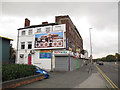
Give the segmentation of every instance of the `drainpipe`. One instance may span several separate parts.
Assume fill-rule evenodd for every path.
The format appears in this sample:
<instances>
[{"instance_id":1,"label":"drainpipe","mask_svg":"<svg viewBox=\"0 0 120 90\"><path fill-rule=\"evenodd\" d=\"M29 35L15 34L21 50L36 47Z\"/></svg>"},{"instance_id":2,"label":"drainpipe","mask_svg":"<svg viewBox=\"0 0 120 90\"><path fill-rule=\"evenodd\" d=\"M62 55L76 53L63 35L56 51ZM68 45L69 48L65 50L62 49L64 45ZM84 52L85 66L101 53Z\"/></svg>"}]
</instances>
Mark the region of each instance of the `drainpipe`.
<instances>
[{"instance_id":1,"label":"drainpipe","mask_svg":"<svg viewBox=\"0 0 120 90\"><path fill-rule=\"evenodd\" d=\"M70 71L70 52L69 50L68 59L68 71Z\"/></svg>"},{"instance_id":2,"label":"drainpipe","mask_svg":"<svg viewBox=\"0 0 120 90\"><path fill-rule=\"evenodd\" d=\"M17 51L16 55L17 53L15 63L17 63L18 57L18 51L19 39L19 29L18 31L17 42Z\"/></svg>"}]
</instances>

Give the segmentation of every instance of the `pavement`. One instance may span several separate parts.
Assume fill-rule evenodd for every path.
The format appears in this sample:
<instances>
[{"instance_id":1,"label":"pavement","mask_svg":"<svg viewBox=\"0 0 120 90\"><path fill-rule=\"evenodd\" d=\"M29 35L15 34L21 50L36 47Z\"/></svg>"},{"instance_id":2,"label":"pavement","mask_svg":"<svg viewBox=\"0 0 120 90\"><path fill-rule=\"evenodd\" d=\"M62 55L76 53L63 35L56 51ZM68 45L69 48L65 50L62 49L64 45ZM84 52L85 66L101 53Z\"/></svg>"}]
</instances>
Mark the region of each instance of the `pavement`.
<instances>
[{"instance_id":1,"label":"pavement","mask_svg":"<svg viewBox=\"0 0 120 90\"><path fill-rule=\"evenodd\" d=\"M90 65L89 68L90 66L89 73L91 73L91 74L88 79L87 79L83 82L81 83L77 86L74 88L106 88L107 85L105 81L102 77L100 73L98 73L100 72L96 70L95 65ZM92 70L91 71L91 69L92 69Z\"/></svg>"},{"instance_id":2,"label":"pavement","mask_svg":"<svg viewBox=\"0 0 120 90\"><path fill-rule=\"evenodd\" d=\"M106 88L106 84L102 78L101 78L99 73L93 73L89 78L82 83L75 87L76 88Z\"/></svg>"},{"instance_id":3,"label":"pavement","mask_svg":"<svg viewBox=\"0 0 120 90\"><path fill-rule=\"evenodd\" d=\"M50 72L50 77L49 79L45 79L41 81L39 81L29 84L28 84L17 88L106 88L106 83L104 79L103 79L95 66L96 65L86 65L81 68L70 72Z\"/></svg>"}]
</instances>

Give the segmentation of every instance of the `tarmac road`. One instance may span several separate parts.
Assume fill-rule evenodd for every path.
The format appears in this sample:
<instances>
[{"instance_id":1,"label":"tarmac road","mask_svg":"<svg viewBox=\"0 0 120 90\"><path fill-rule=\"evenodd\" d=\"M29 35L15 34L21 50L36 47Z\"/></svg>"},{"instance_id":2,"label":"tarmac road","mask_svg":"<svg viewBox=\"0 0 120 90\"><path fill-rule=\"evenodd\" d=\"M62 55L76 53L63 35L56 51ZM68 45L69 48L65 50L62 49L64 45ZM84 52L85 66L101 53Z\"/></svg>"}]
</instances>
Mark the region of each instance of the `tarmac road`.
<instances>
[{"instance_id":1,"label":"tarmac road","mask_svg":"<svg viewBox=\"0 0 120 90\"><path fill-rule=\"evenodd\" d=\"M104 73L105 73L108 78L118 87L118 65L113 62L105 62L104 65L97 65L103 72ZM111 81L110 83L106 81L108 83L109 87L113 88L112 87L110 84L111 83L112 85Z\"/></svg>"},{"instance_id":2,"label":"tarmac road","mask_svg":"<svg viewBox=\"0 0 120 90\"><path fill-rule=\"evenodd\" d=\"M69 72L50 72L50 77L49 79L45 79L41 81L34 82L30 84L28 84L17 88L105 88L104 80L101 80L103 79L99 76L101 75L98 75L98 71L96 67L93 64L92 67L92 71L90 71L90 65L86 65L88 66L83 66L82 68Z\"/></svg>"}]
</instances>

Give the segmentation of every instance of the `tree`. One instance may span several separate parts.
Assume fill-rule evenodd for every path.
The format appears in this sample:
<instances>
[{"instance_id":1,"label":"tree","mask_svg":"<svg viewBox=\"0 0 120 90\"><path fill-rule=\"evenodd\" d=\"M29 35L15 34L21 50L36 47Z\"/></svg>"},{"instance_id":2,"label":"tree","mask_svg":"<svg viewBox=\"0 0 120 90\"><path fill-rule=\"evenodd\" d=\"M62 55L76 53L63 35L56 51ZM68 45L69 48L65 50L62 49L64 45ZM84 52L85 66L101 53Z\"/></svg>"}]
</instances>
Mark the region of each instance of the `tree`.
<instances>
[{"instance_id":1,"label":"tree","mask_svg":"<svg viewBox=\"0 0 120 90\"><path fill-rule=\"evenodd\" d=\"M10 54L9 58L10 62L11 62L15 61L16 57L16 52L14 48L13 49L12 44L10 44Z\"/></svg>"},{"instance_id":2,"label":"tree","mask_svg":"<svg viewBox=\"0 0 120 90\"><path fill-rule=\"evenodd\" d=\"M107 56L106 57L106 61L110 62L108 61L112 62L110 61L116 61L116 57L113 55L109 55Z\"/></svg>"},{"instance_id":3,"label":"tree","mask_svg":"<svg viewBox=\"0 0 120 90\"><path fill-rule=\"evenodd\" d=\"M101 60L102 61L106 61L106 57L102 57Z\"/></svg>"},{"instance_id":4,"label":"tree","mask_svg":"<svg viewBox=\"0 0 120 90\"><path fill-rule=\"evenodd\" d=\"M115 56L117 61L120 61L120 54L118 53L116 53Z\"/></svg>"}]
</instances>

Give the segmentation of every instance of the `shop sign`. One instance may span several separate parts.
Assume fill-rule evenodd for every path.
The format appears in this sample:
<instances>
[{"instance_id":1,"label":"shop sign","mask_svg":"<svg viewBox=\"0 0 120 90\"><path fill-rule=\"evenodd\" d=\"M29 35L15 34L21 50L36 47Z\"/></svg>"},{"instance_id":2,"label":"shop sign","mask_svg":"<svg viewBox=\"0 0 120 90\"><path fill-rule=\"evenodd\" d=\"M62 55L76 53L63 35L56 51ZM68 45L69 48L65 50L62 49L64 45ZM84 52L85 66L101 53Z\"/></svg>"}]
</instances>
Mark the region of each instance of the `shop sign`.
<instances>
[{"instance_id":1,"label":"shop sign","mask_svg":"<svg viewBox=\"0 0 120 90\"><path fill-rule=\"evenodd\" d=\"M67 36L67 46L66 48L68 51L69 47L69 38Z\"/></svg>"},{"instance_id":2,"label":"shop sign","mask_svg":"<svg viewBox=\"0 0 120 90\"><path fill-rule=\"evenodd\" d=\"M68 51L54 51L54 54L68 54L70 52Z\"/></svg>"},{"instance_id":3,"label":"shop sign","mask_svg":"<svg viewBox=\"0 0 120 90\"><path fill-rule=\"evenodd\" d=\"M40 53L39 58L42 59L51 59L51 50L40 50Z\"/></svg>"}]
</instances>

